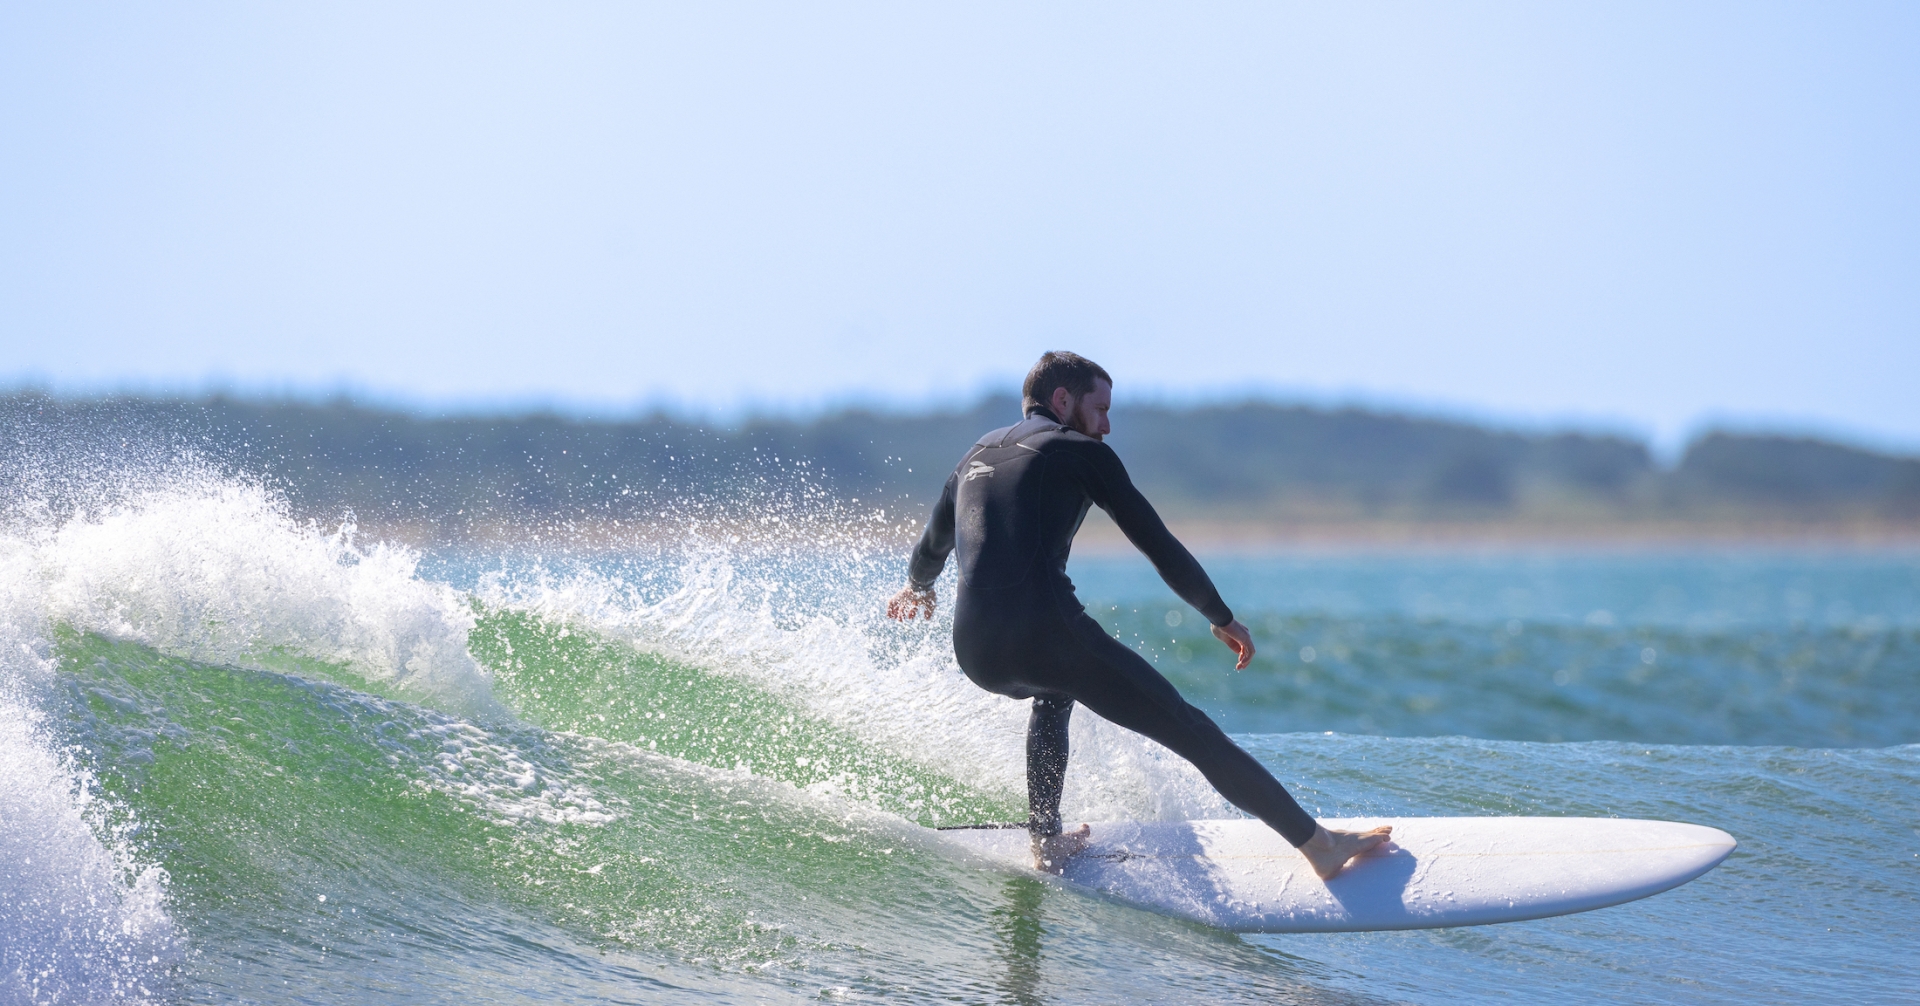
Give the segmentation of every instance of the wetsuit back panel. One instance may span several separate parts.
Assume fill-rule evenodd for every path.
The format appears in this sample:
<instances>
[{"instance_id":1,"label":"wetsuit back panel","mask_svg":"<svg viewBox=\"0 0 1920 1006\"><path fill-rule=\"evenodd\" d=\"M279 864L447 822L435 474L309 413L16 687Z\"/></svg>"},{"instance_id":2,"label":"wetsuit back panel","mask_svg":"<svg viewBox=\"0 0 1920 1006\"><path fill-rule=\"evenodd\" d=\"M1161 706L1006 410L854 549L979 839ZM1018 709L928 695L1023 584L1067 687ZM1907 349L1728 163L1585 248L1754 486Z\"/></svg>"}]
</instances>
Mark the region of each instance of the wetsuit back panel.
<instances>
[{"instance_id":1,"label":"wetsuit back panel","mask_svg":"<svg viewBox=\"0 0 1920 1006\"><path fill-rule=\"evenodd\" d=\"M977 447L960 472L955 502L955 540L963 583L966 589L1003 589L1018 586L1044 574L1042 522L1033 518L1040 512L1046 489L1047 459L1043 453L1022 443Z\"/></svg>"}]
</instances>

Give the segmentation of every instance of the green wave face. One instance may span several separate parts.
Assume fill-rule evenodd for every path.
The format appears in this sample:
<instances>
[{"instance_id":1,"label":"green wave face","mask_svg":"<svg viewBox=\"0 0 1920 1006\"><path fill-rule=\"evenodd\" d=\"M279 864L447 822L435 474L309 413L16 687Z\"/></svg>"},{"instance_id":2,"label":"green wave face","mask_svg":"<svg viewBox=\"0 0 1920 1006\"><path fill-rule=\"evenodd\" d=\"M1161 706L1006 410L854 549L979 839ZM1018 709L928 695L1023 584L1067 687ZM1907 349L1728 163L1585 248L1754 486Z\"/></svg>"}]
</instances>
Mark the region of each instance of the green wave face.
<instances>
[{"instance_id":1,"label":"green wave face","mask_svg":"<svg viewBox=\"0 0 1920 1006\"><path fill-rule=\"evenodd\" d=\"M784 786L874 768L864 787L901 780L917 798L953 786L952 807L1007 808L870 751L744 685L515 613L493 613L479 635L515 655L502 693L557 726L580 720L630 743L524 726L483 726L305 676L188 661L136 644L67 632L56 645L66 696L65 728L106 795L141 835L140 851L170 871L170 906L196 946L178 977L191 995L287 998L289 976L309 975L349 1000L386 999L388 984L418 981L409 999L456 1001L479 986L520 994L546 1002L560 987L591 998L619 990L762 996L783 988L810 996L829 986L887 995L928 991L932 973L965 984L1006 972L1008 899L1029 927L1035 912L1064 910L1076 925L1140 926L1132 914L969 865L902 820ZM677 761L678 754L786 767L783 780ZM560 687L568 667L582 670L573 687ZM980 998L956 986L942 994ZM642 740L677 757L638 748Z\"/></svg>"},{"instance_id":2,"label":"green wave face","mask_svg":"<svg viewBox=\"0 0 1920 1006\"><path fill-rule=\"evenodd\" d=\"M604 950L643 948L747 971L784 966L837 944L840 938L794 930L780 910L837 892L897 891L907 881L893 860L913 853L872 833L885 824L841 818L747 776L710 773L618 746L531 729L491 731L407 705L302 678L179 660L137 645L79 635L59 646L79 733L104 789L136 819L153 824L143 850L168 867L176 910L201 946L222 946L240 965L290 954L316 968L340 954L380 954L413 936L423 957L438 943L485 945L462 930L521 926L528 917L582 945Z\"/></svg>"},{"instance_id":3,"label":"green wave face","mask_svg":"<svg viewBox=\"0 0 1920 1006\"><path fill-rule=\"evenodd\" d=\"M494 674L496 695L526 719L545 728L616 741L712 767L733 770L859 801L932 827L944 823L1025 819L1024 799L971 786L880 749L752 683L642 651L576 626L511 609L484 612L469 637L470 653Z\"/></svg>"}]
</instances>

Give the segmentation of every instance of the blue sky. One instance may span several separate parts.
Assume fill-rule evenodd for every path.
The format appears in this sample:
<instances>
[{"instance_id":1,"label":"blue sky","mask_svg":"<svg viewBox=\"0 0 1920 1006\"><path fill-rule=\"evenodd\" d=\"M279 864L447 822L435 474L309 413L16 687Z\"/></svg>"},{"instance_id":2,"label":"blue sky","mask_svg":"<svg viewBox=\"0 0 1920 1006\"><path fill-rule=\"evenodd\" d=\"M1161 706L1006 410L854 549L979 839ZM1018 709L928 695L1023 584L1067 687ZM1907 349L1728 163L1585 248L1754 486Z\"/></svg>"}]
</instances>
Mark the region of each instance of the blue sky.
<instances>
[{"instance_id":1,"label":"blue sky","mask_svg":"<svg viewBox=\"0 0 1920 1006\"><path fill-rule=\"evenodd\" d=\"M1515 422L1612 426L1674 443L1706 422L1829 431L1912 450L1920 440L1920 4L1610 3L1585 4L384 4L6 5L0 21L0 381L77 392L118 389L355 392L437 410L549 403L606 414L661 400L697 410L798 409L854 399L905 405L955 401L1011 384L1042 348L1077 348L1115 371L1119 392L1187 400L1245 393L1393 405Z\"/></svg>"}]
</instances>

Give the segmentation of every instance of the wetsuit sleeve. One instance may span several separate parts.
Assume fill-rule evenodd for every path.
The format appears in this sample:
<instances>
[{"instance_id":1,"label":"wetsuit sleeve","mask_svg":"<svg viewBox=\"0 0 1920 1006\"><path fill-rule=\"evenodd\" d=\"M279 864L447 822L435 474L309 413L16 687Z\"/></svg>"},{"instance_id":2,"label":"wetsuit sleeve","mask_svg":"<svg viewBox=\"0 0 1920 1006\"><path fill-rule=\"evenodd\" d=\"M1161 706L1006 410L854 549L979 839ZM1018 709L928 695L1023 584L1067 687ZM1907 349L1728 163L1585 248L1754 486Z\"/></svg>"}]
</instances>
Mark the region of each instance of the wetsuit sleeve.
<instances>
[{"instance_id":1,"label":"wetsuit sleeve","mask_svg":"<svg viewBox=\"0 0 1920 1006\"><path fill-rule=\"evenodd\" d=\"M1088 477L1084 486L1090 498L1111 516L1128 539L1150 560L1166 583L1213 624L1225 627L1234 617L1201 565L1167 527L1146 498L1134 486L1115 452L1104 444L1096 442L1079 455L1087 462Z\"/></svg>"},{"instance_id":2,"label":"wetsuit sleeve","mask_svg":"<svg viewBox=\"0 0 1920 1006\"><path fill-rule=\"evenodd\" d=\"M955 545L955 498L957 490L958 471L947 479L942 493L912 554L909 572L909 583L914 589L923 591L929 589L937 579Z\"/></svg>"}]
</instances>

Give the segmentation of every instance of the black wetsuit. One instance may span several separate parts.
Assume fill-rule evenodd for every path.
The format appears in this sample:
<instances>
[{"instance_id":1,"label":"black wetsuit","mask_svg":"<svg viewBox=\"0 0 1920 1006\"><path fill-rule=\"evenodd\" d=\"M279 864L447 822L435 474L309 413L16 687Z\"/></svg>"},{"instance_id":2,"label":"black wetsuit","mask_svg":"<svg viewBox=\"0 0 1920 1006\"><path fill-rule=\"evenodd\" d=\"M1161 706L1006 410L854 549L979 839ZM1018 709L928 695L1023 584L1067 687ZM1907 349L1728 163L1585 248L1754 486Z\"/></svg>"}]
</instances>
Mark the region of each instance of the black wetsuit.
<instances>
[{"instance_id":1,"label":"black wetsuit","mask_svg":"<svg viewBox=\"0 0 1920 1006\"><path fill-rule=\"evenodd\" d=\"M1031 408L1027 420L981 437L953 472L913 554L909 581L917 590L931 587L955 548L959 553L959 587L954 616L954 646L959 665L973 682L1000 695L1033 699L1028 738L1029 829L1043 836L1061 832L1059 805L1067 760L1068 720L1075 700L1111 722L1149 737L1194 764L1228 800L1275 828L1296 847L1312 836L1317 823L1258 762L1231 742L1206 714L1184 701L1174 687L1137 653L1110 636L1084 610L1065 571L1071 544L1091 504L1101 506L1176 592L1215 625L1228 625L1233 617L1201 566L1170 532L1135 486L1111 447L1064 426L1044 409Z\"/></svg>"}]
</instances>

